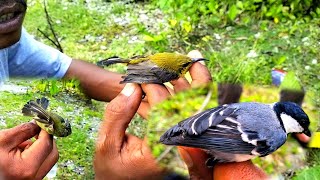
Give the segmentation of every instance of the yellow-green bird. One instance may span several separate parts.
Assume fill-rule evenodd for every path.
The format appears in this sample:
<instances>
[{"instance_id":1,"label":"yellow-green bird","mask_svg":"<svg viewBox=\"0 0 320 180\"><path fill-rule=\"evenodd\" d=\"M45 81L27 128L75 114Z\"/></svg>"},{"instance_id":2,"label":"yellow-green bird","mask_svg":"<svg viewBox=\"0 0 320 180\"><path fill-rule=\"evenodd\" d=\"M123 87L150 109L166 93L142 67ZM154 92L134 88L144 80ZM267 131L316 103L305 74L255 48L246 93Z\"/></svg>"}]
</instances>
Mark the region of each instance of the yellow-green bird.
<instances>
[{"instance_id":1,"label":"yellow-green bird","mask_svg":"<svg viewBox=\"0 0 320 180\"><path fill-rule=\"evenodd\" d=\"M48 132L48 133L58 137L65 137L71 134L72 133L71 126L68 120L65 120L60 116L54 113L50 112L47 111L47 109L49 104L49 100L44 97L40 98L42 99L31 100L26 103L22 109L22 111L23 115L27 116L31 116L41 128Z\"/></svg>"},{"instance_id":2,"label":"yellow-green bird","mask_svg":"<svg viewBox=\"0 0 320 180\"><path fill-rule=\"evenodd\" d=\"M129 59L123 59L115 56L98 62L97 65L102 67L104 66L108 66L112 64L121 63L126 63L128 67L127 70L127 75L123 76L123 80L119 83L131 83L131 82L140 84L145 83L153 83L160 84L176 79L185 74L193 63L198 61L207 60L203 58L191 58L185 55L173 53L157 53L152 55L146 56L136 56Z\"/></svg>"}]
</instances>

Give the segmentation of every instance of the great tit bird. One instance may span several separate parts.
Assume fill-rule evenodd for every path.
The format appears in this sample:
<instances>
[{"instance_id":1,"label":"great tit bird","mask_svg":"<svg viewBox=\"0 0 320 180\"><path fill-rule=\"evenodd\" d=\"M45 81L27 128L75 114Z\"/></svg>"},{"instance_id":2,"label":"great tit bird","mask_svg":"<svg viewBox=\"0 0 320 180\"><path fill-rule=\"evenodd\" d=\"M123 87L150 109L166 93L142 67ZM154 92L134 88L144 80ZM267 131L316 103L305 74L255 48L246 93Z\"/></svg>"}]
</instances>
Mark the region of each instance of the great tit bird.
<instances>
[{"instance_id":1,"label":"great tit bird","mask_svg":"<svg viewBox=\"0 0 320 180\"><path fill-rule=\"evenodd\" d=\"M307 114L297 104L290 102L279 102L272 104L266 104L250 102L244 103L237 103L219 106L205 111L187 119L179 123L164 133L160 138L160 142L167 145L174 145L200 148L204 150L213 157L206 161L207 166L212 166L218 162L239 162L248 160L256 156L265 156L273 152L285 143L288 133L303 133L308 136L312 136L308 128L310 123Z\"/></svg>"},{"instance_id":2,"label":"great tit bird","mask_svg":"<svg viewBox=\"0 0 320 180\"><path fill-rule=\"evenodd\" d=\"M128 67L127 70L127 75L122 77L125 79L119 83L140 83L138 84L147 83L154 83L161 84L178 78L186 73L190 67L194 62L207 60L203 58L191 58L185 55L173 53L155 53L157 54L146 56L136 56L129 59L124 59L117 57L112 57L98 62L97 65L101 67L108 66L112 64L121 63L126 63Z\"/></svg>"},{"instance_id":3,"label":"great tit bird","mask_svg":"<svg viewBox=\"0 0 320 180\"><path fill-rule=\"evenodd\" d=\"M58 137L65 137L71 134L72 133L71 126L68 120L65 120L60 116L54 113L46 111L46 108L47 110L49 104L49 100L44 97L40 98L42 99L31 100L26 103L22 109L22 111L23 115L27 116L31 116L41 128L47 131L48 133Z\"/></svg>"}]
</instances>

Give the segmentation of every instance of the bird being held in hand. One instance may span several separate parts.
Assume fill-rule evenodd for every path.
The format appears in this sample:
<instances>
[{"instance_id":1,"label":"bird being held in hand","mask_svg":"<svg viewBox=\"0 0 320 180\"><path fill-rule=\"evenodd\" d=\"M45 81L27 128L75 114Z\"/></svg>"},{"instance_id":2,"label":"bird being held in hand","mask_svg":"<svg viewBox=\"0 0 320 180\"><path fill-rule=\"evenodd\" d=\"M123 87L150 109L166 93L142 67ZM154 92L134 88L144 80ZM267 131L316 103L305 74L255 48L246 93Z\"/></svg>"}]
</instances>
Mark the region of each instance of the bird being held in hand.
<instances>
[{"instance_id":1,"label":"bird being held in hand","mask_svg":"<svg viewBox=\"0 0 320 180\"><path fill-rule=\"evenodd\" d=\"M58 137L65 137L71 134L72 133L71 126L68 120L65 120L60 116L54 113L50 112L49 112L45 109L47 109L49 104L49 100L44 97L40 98L42 99L31 100L26 103L22 109L22 111L23 115L27 116L31 116L41 128L48 132L48 133Z\"/></svg>"},{"instance_id":2,"label":"bird being held in hand","mask_svg":"<svg viewBox=\"0 0 320 180\"><path fill-rule=\"evenodd\" d=\"M119 83L140 83L138 84L147 83L153 83L160 84L176 79L185 74L194 62L207 60L203 58L191 58L185 55L173 53L155 53L157 54L146 56L136 56L129 59L124 59L117 57L112 57L98 62L97 65L102 67L104 66L108 66L112 64L121 63L126 63L128 67L127 70L127 75L122 77L125 79Z\"/></svg>"},{"instance_id":3,"label":"bird being held in hand","mask_svg":"<svg viewBox=\"0 0 320 180\"><path fill-rule=\"evenodd\" d=\"M212 166L217 162L237 162L246 161L256 156L265 156L275 151L285 143L288 133L303 133L310 137L311 134L308 128L310 123L307 114L303 111L301 107L294 103L290 102L279 102L272 104L266 104L249 102L247 103L237 103L225 105L210 109L182 121L164 133L160 138L160 142L167 145L172 145L194 147L202 149L212 156L206 161L207 166Z\"/></svg>"}]
</instances>

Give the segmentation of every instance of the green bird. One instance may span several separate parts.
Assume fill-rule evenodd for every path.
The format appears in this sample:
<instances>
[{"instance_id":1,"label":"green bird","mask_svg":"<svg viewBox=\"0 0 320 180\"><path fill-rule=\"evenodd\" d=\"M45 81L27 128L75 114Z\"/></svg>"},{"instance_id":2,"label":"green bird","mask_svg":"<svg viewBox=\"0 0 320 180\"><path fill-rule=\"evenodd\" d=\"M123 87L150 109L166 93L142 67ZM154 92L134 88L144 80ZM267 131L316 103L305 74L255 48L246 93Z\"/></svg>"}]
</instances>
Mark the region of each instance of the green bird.
<instances>
[{"instance_id":1,"label":"green bird","mask_svg":"<svg viewBox=\"0 0 320 180\"><path fill-rule=\"evenodd\" d=\"M194 62L207 60L203 58L191 58L185 55L173 53L155 53L157 54L146 56L135 56L129 59L123 59L116 56L104 60L98 61L97 65L102 67L104 66L108 66L112 64L120 63L124 63L128 65L127 71L127 75L123 76L123 80L119 83L140 83L138 84L147 83L153 83L160 84L176 79L185 74Z\"/></svg>"},{"instance_id":2,"label":"green bird","mask_svg":"<svg viewBox=\"0 0 320 180\"><path fill-rule=\"evenodd\" d=\"M68 120L65 120L60 116L54 113L50 112L47 111L47 109L49 104L49 100L44 97L40 98L42 99L31 100L26 103L22 109L23 116L24 115L33 117L33 118L39 126L50 134L51 134L57 137L65 137L71 134L72 133L71 126Z\"/></svg>"}]
</instances>

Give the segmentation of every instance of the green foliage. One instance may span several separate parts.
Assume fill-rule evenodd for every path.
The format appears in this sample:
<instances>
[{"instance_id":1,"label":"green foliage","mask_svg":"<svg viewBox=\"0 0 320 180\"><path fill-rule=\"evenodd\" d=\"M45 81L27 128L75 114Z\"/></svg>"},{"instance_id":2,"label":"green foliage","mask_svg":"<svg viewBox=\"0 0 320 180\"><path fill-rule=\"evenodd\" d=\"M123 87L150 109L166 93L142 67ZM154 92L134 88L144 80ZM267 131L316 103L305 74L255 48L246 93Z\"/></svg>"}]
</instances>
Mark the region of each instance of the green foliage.
<instances>
[{"instance_id":1,"label":"green foliage","mask_svg":"<svg viewBox=\"0 0 320 180\"><path fill-rule=\"evenodd\" d=\"M307 155L307 160L308 164L312 165L313 166L320 165L320 150L317 148L310 148L307 153L308 157Z\"/></svg>"},{"instance_id":2,"label":"green foliage","mask_svg":"<svg viewBox=\"0 0 320 180\"><path fill-rule=\"evenodd\" d=\"M309 18L319 17L320 13L319 1L314 0L293 0L281 1L269 0L265 1L259 0L248 0L244 1L236 0L227 1L215 0L208 0L204 1L200 0L159 0L161 1L156 1L159 7L164 10L167 11L178 20L184 20L188 19L192 24L198 24L201 20L208 19L208 21L222 24L227 23L248 23L252 17L260 19L266 19L270 18L278 22L282 20L293 20L300 18L311 19Z\"/></svg>"},{"instance_id":3,"label":"green foliage","mask_svg":"<svg viewBox=\"0 0 320 180\"><path fill-rule=\"evenodd\" d=\"M267 66L266 60L263 58L254 58L256 57L249 58L247 57L249 53L256 53L252 50L248 51L237 51L241 47L233 46L231 48L223 52L213 52L210 57L210 61L208 66L212 72L216 72L212 75L215 82L222 83L234 83L232 84L242 83L268 84L271 80L270 75L271 68Z\"/></svg>"},{"instance_id":4,"label":"green foliage","mask_svg":"<svg viewBox=\"0 0 320 180\"><path fill-rule=\"evenodd\" d=\"M66 91L70 93L79 93L81 92L80 85L79 81L74 79L72 80L59 80L55 79L47 80L43 79L41 80L36 80L35 83L34 90L43 93L47 93L51 95L52 96L56 95L61 92Z\"/></svg>"},{"instance_id":5,"label":"green foliage","mask_svg":"<svg viewBox=\"0 0 320 180\"><path fill-rule=\"evenodd\" d=\"M157 52L164 52L168 50L169 44L167 37L167 33L161 33L157 35L152 35L154 34L148 33L151 35L145 34L143 38L146 43L147 48L149 46L153 48L151 49Z\"/></svg>"},{"instance_id":6,"label":"green foliage","mask_svg":"<svg viewBox=\"0 0 320 180\"><path fill-rule=\"evenodd\" d=\"M298 173L297 175L293 177L293 180L305 180L318 179L320 176L320 165L312 167L310 167L306 168L299 172Z\"/></svg>"},{"instance_id":7,"label":"green foliage","mask_svg":"<svg viewBox=\"0 0 320 180\"><path fill-rule=\"evenodd\" d=\"M295 75L294 72L291 71L287 73L284 78L280 86L281 89L285 89L292 90L301 91L302 89L302 88L299 81Z\"/></svg>"}]
</instances>

